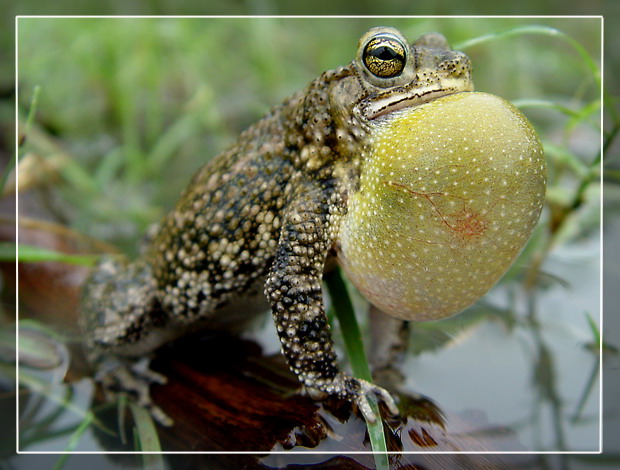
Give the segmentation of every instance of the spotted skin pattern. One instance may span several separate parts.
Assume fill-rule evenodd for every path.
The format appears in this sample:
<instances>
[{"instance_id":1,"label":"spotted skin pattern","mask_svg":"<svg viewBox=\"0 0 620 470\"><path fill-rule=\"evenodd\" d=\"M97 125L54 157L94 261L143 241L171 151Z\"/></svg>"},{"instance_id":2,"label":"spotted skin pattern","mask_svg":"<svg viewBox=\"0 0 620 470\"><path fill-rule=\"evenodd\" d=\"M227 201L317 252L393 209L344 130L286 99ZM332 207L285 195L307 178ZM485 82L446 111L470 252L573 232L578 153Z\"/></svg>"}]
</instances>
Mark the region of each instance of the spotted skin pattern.
<instances>
[{"instance_id":1,"label":"spotted skin pattern","mask_svg":"<svg viewBox=\"0 0 620 470\"><path fill-rule=\"evenodd\" d=\"M501 98L485 93L458 93L439 98L419 106L401 111L373 134L361 178L360 189L349 200L347 215L341 229L338 257L349 278L371 303L386 313L401 319L418 321L435 320L451 316L470 306L490 289L510 266L527 241L539 217L545 197L546 167L541 144L531 125L515 107Z\"/></svg>"},{"instance_id":2,"label":"spotted skin pattern","mask_svg":"<svg viewBox=\"0 0 620 470\"><path fill-rule=\"evenodd\" d=\"M323 304L322 278L327 260L335 255L356 281L369 262L357 253L374 249L352 221L352 213L362 225L372 224L372 215L349 211L368 173L367 163L376 160L378 132L404 112L444 96L473 91L468 57L450 49L444 37L435 33L423 36L410 46L395 28L373 28L360 39L357 57L350 65L323 73L304 90L291 97L241 134L237 142L198 171L175 207L153 231L143 255L133 262L122 258L104 258L84 286L82 294L82 323L95 362L114 362L102 383L109 389L131 390L162 424L171 422L148 398L148 382L160 381L156 375L135 372L134 361L174 338L200 327L238 329L252 316L270 307L286 361L304 386L356 403L368 422L376 419L366 396L376 394L394 415L398 411L391 395L382 388L340 372ZM386 189L404 199L429 204L431 196L400 180L383 181L381 191ZM470 222L466 211L446 218L446 224L459 225L463 237L475 238L478 225L491 222Z\"/></svg>"}]
</instances>

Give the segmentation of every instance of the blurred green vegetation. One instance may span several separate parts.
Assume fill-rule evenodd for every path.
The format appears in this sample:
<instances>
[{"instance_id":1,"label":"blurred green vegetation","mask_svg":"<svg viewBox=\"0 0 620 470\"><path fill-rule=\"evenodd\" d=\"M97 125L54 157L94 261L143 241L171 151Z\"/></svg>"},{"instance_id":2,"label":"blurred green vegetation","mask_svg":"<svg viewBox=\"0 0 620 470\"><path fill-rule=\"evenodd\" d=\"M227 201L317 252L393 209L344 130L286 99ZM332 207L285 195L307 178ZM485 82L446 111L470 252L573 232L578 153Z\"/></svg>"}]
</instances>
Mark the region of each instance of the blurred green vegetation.
<instances>
[{"instance_id":1,"label":"blurred green vegetation","mask_svg":"<svg viewBox=\"0 0 620 470\"><path fill-rule=\"evenodd\" d=\"M231 143L241 130L323 71L352 61L359 37L368 28L382 24L395 26L411 39L426 31L442 31L452 44L526 25L537 24L559 29L583 46L595 61L600 57L600 20L596 19L462 19L61 19L24 18L19 20L19 113L25 120L35 88L40 87L36 118L20 154L44 158L62 183L54 186L61 196L52 200L57 216L79 230L114 243L131 253L148 224L158 220L172 205L195 170ZM562 168L581 162L583 167L591 164L598 141L597 85L585 62L566 40L543 34L521 34L495 38L464 50L472 58L476 88L514 101L555 103L575 112L591 113L580 118L552 109L530 106L522 108L542 135L548 151Z\"/></svg>"}]
</instances>

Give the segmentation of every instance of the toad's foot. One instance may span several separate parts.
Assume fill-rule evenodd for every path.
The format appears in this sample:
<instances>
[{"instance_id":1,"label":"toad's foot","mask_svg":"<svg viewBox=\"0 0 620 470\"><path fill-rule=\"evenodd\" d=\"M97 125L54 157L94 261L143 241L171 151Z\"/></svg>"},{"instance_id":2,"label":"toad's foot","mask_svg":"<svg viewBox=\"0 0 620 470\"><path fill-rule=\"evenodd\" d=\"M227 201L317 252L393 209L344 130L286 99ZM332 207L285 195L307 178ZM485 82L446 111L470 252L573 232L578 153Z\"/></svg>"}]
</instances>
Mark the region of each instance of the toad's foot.
<instances>
[{"instance_id":1,"label":"toad's foot","mask_svg":"<svg viewBox=\"0 0 620 470\"><path fill-rule=\"evenodd\" d=\"M168 427L173 425L173 420L160 408L152 401L150 394L150 385L154 383L163 384L167 383L167 378L163 375L150 369L148 365L149 360L145 358L138 361L115 357L107 357L102 360L102 365L94 379L101 384L107 401L113 401L122 393L126 393L135 399L136 403L147 410L156 421L162 425Z\"/></svg>"},{"instance_id":2,"label":"toad's foot","mask_svg":"<svg viewBox=\"0 0 620 470\"><path fill-rule=\"evenodd\" d=\"M383 388L365 380L349 376L341 373L337 375L334 379L319 390L313 388L309 388L310 395L315 398L320 398L320 394L325 393L335 395L357 405L365 420L370 423L376 423L377 417L370 404L368 396L373 394L386 405L389 413L393 416L397 416L399 412L394 400L388 391Z\"/></svg>"},{"instance_id":3,"label":"toad's foot","mask_svg":"<svg viewBox=\"0 0 620 470\"><path fill-rule=\"evenodd\" d=\"M383 388L364 380L351 377L345 377L344 380L346 393L349 400L354 402L359 408L366 421L370 423L376 422L377 418L371 407L368 397L371 393L377 396L380 400L384 402L388 409L389 413L393 416L399 415L399 411L392 396Z\"/></svg>"}]
</instances>

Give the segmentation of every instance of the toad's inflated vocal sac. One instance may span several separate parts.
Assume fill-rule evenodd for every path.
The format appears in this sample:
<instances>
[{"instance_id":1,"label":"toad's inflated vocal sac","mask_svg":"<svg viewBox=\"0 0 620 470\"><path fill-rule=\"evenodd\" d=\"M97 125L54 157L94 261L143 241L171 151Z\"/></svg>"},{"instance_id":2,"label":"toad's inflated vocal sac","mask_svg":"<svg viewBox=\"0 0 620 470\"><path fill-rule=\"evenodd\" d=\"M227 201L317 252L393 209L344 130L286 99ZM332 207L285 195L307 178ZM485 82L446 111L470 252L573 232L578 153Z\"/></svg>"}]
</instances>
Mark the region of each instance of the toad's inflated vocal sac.
<instances>
[{"instance_id":1,"label":"toad's inflated vocal sac","mask_svg":"<svg viewBox=\"0 0 620 470\"><path fill-rule=\"evenodd\" d=\"M170 421L149 399L148 381L161 381L159 374L134 367L138 359L168 341L197 328L238 328L251 316L271 308L283 353L293 373L312 391L338 396L358 405L366 420L375 421L367 396L375 393L393 414L398 411L390 394L383 388L340 372L323 304L322 279L326 265L334 258L374 308L373 319L389 316L390 321L433 320L455 315L477 300L501 277L526 243L543 207L546 177L544 156L537 134L517 109L499 97L473 91L469 57L451 49L442 35L425 34L410 46L398 30L383 27L372 29L361 38L356 58L351 64L322 74L305 89L289 98L244 132L232 146L200 169L174 208L153 231L142 256L133 262L115 258L102 259L84 286L81 310L84 328L96 361L108 363L101 380L108 390L129 390L163 423ZM387 349L377 346L377 356Z\"/></svg>"}]
</instances>

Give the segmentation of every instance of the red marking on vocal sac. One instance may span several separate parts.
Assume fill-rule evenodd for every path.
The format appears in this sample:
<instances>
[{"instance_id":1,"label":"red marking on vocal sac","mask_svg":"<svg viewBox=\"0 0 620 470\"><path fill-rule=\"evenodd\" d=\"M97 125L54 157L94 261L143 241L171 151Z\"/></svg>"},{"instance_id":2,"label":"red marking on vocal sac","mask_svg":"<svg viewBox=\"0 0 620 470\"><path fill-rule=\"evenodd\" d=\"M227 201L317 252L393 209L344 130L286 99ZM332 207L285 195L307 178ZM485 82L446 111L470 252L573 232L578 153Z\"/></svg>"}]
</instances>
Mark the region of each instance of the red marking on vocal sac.
<instances>
[{"instance_id":1,"label":"red marking on vocal sac","mask_svg":"<svg viewBox=\"0 0 620 470\"><path fill-rule=\"evenodd\" d=\"M447 215L444 219L444 221L449 228L456 234L464 240L473 240L482 236L486 230L486 223L481 217L479 213L469 208L465 207L457 212Z\"/></svg>"},{"instance_id":2,"label":"red marking on vocal sac","mask_svg":"<svg viewBox=\"0 0 620 470\"><path fill-rule=\"evenodd\" d=\"M437 216L440 223L448 227L449 231L465 242L478 239L483 235L487 227L485 222L480 213L469 207L464 198L444 192L437 192L427 193L416 191L404 184L391 181L387 181L383 183L402 190L411 195L423 198L429 203L433 211ZM445 200L450 199L460 201L461 210L446 215L441 207L445 205L440 203L441 199Z\"/></svg>"}]
</instances>

